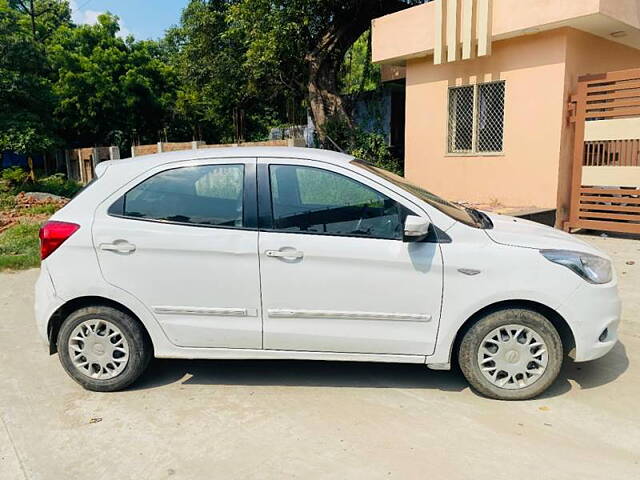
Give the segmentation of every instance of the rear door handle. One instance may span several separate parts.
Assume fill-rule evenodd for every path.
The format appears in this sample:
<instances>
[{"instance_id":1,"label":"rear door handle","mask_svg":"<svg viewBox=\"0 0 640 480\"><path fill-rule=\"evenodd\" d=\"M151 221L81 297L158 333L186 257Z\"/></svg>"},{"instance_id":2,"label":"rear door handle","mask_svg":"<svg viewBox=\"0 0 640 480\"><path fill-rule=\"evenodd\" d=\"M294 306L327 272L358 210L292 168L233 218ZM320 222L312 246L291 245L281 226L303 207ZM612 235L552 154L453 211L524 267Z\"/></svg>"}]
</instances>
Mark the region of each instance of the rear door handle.
<instances>
[{"instance_id":1,"label":"rear door handle","mask_svg":"<svg viewBox=\"0 0 640 480\"><path fill-rule=\"evenodd\" d=\"M301 259L304 255L302 251L294 250L266 250L264 254L268 257L280 258L291 259Z\"/></svg>"},{"instance_id":2,"label":"rear door handle","mask_svg":"<svg viewBox=\"0 0 640 480\"><path fill-rule=\"evenodd\" d=\"M112 243L104 243L99 245L99 248L104 251L109 251L126 254L132 253L136 250L136 246L126 241L121 240L117 240Z\"/></svg>"}]
</instances>

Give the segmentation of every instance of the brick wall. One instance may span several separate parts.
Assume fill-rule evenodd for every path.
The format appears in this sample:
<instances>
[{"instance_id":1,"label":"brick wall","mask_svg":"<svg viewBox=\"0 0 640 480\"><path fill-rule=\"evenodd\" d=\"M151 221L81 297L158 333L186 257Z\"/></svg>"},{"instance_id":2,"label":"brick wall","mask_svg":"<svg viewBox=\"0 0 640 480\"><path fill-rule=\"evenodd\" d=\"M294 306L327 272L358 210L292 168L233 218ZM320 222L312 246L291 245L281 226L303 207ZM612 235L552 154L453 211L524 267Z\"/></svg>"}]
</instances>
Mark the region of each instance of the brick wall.
<instances>
[{"instance_id":1,"label":"brick wall","mask_svg":"<svg viewBox=\"0 0 640 480\"><path fill-rule=\"evenodd\" d=\"M169 152L174 151L189 150L193 149L193 142L161 142L157 144L132 146L132 152L134 157L162 152ZM304 146L297 140L274 140L255 142L248 142L237 144L205 144L202 142L196 142L197 149L210 148L239 147L274 146Z\"/></svg>"}]
</instances>

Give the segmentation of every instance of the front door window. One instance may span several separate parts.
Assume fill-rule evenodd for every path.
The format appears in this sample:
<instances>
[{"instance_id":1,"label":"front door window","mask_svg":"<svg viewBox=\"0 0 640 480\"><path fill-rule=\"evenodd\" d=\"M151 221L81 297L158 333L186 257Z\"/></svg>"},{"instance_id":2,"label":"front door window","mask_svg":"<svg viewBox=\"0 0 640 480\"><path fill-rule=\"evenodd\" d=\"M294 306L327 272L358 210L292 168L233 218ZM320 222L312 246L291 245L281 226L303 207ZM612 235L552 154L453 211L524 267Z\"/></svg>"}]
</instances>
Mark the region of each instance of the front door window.
<instances>
[{"instance_id":1,"label":"front door window","mask_svg":"<svg viewBox=\"0 0 640 480\"><path fill-rule=\"evenodd\" d=\"M402 240L402 230L406 210L400 204L384 195L352 179L334 172L312 167L289 165L271 165L270 170L274 230L281 231L346 236L352 236Z\"/></svg>"}]
</instances>

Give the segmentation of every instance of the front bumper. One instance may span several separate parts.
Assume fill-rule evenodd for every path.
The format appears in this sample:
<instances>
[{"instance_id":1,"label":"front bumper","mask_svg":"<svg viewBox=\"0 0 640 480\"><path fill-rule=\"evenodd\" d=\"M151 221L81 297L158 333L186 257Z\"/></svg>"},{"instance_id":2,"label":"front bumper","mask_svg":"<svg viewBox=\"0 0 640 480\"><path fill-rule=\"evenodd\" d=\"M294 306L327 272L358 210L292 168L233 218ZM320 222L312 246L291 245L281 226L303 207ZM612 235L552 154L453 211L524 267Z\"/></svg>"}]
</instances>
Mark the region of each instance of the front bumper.
<instances>
[{"instance_id":1,"label":"front bumper","mask_svg":"<svg viewBox=\"0 0 640 480\"><path fill-rule=\"evenodd\" d=\"M573 355L575 362L583 362L593 360L602 357L614 347L618 339L618 327L620 322L621 308L621 303L618 292L617 283L614 279L612 283L604 285L585 284L580 286L559 309L559 313L563 316L568 323L573 333L575 341L575 351Z\"/></svg>"}]
</instances>

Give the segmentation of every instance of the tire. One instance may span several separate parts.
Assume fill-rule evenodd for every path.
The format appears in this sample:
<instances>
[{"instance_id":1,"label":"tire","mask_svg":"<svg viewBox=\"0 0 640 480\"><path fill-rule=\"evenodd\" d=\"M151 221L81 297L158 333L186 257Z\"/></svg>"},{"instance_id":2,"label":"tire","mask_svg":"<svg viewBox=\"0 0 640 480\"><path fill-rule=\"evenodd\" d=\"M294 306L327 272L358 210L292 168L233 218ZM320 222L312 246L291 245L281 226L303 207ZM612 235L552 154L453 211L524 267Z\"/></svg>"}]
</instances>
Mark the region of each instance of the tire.
<instances>
[{"instance_id":1,"label":"tire","mask_svg":"<svg viewBox=\"0 0 640 480\"><path fill-rule=\"evenodd\" d=\"M57 339L59 358L64 369L74 380L88 390L99 392L110 392L124 389L137 380L147 367L152 357L152 347L144 330L138 321L122 311L107 306L84 307L70 314L61 326Z\"/></svg>"},{"instance_id":2,"label":"tire","mask_svg":"<svg viewBox=\"0 0 640 480\"><path fill-rule=\"evenodd\" d=\"M460 345L458 359L461 370L473 389L486 397L502 400L524 400L533 398L544 392L556 379L561 368L563 360L563 349L561 340L557 330L549 320L537 312L524 309L509 309L491 313L476 322L465 334Z\"/></svg>"}]
</instances>

